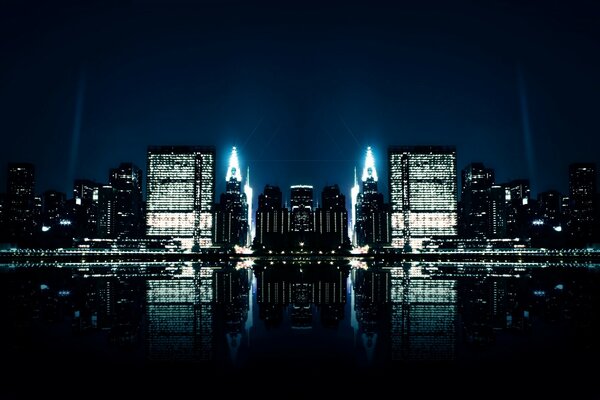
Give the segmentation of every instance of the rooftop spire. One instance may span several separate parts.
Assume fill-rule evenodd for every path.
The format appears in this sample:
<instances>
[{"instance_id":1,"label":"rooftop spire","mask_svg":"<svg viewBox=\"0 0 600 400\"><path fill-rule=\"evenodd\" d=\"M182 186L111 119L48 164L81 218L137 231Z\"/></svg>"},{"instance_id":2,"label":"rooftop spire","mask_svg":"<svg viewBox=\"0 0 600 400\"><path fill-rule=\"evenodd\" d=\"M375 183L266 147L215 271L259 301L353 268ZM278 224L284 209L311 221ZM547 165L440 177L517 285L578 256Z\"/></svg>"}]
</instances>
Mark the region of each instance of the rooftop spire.
<instances>
[{"instance_id":1,"label":"rooftop spire","mask_svg":"<svg viewBox=\"0 0 600 400\"><path fill-rule=\"evenodd\" d=\"M230 181L233 178L239 182L242 180L241 175L237 153L236 147L234 145L229 161L229 165L226 177L226 181Z\"/></svg>"},{"instance_id":2,"label":"rooftop spire","mask_svg":"<svg viewBox=\"0 0 600 400\"><path fill-rule=\"evenodd\" d=\"M367 180L368 178L372 178L376 183L378 180L377 173L376 171L374 158L372 152L370 145L367 149L365 161L365 165L363 170L362 179L363 182Z\"/></svg>"}]
</instances>

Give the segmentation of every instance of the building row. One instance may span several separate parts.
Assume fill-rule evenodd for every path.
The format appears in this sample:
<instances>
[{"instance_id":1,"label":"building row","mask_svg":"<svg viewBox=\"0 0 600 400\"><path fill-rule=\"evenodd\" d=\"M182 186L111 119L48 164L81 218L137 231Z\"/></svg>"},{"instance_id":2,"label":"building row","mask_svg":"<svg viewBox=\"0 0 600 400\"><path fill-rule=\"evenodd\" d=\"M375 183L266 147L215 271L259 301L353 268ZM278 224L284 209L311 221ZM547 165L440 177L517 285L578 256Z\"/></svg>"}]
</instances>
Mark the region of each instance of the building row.
<instances>
[{"instance_id":1,"label":"building row","mask_svg":"<svg viewBox=\"0 0 600 400\"><path fill-rule=\"evenodd\" d=\"M11 163L8 167L7 192L0 196L0 221L4 242L16 242L23 245L58 246L70 245L73 238L128 239L157 238L168 239L187 249L220 246L254 247L260 250L278 249L347 250L354 246L387 247L407 250L461 243L476 246L516 239L542 246L584 246L597 240L598 205L595 164L572 164L569 168L569 194L564 196L555 191L542 192L533 200L528 180L516 180L504 183L496 182L494 170L481 163L470 163L461 172L460 201L455 147L442 146L392 146L387 153L388 202L378 187L379 177L372 148L367 148L360 180L355 168L348 209L345 196L338 185L324 187L316 203L314 187L310 185L294 185L289 188L289 206L279 186L266 185L254 209L248 166L243 177L236 147L232 149L225 177L225 191L215 203L216 153L214 147L192 146L150 146L147 153L146 194L144 202L142 170L133 164L124 163L110 170L106 184L83 179L74 181L72 199L59 191L47 191L40 196L35 195L35 173L33 164Z\"/></svg>"}]
</instances>

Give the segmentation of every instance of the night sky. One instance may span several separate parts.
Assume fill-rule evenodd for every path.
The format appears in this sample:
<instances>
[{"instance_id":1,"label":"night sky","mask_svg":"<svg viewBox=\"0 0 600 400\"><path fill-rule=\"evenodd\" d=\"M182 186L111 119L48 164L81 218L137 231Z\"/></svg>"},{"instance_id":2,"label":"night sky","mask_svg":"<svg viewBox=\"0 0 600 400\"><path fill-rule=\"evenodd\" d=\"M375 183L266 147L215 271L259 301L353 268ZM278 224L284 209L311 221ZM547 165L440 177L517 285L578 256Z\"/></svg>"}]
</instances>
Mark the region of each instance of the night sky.
<instances>
[{"instance_id":1,"label":"night sky","mask_svg":"<svg viewBox=\"0 0 600 400\"><path fill-rule=\"evenodd\" d=\"M595 1L481 2L464 3L415 1L399 7L287 2L249 6L242 2L194 3L153 1L105 6L76 5L0 5L0 128L2 135L0 162L28 161L36 164L37 192L55 188L70 194L74 177L107 182L109 168L130 160L145 170L146 146L171 144L214 145L217 149L217 196L223 189L230 146L238 146L243 170L249 163L255 195L268 183L280 185L287 196L290 184L314 184L319 194L322 185L338 183L348 196L355 164L361 169L366 145L373 145L382 188L387 194L385 153L388 145L436 144L457 146L459 170L472 161L481 161L496 169L497 181L530 177L534 193L552 188L567 191L567 164L577 161L600 162L600 13ZM6 172L2 166L0 185L5 188Z\"/></svg>"}]
</instances>

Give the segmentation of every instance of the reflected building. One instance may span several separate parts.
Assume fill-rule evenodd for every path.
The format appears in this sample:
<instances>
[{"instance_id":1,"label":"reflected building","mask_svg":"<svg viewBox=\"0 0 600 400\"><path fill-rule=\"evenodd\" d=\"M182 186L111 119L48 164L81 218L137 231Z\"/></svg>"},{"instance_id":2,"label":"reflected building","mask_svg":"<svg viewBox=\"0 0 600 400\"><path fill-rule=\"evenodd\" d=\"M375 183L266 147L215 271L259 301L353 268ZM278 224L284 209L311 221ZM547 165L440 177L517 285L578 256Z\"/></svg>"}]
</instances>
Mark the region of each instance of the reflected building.
<instances>
[{"instance_id":1,"label":"reflected building","mask_svg":"<svg viewBox=\"0 0 600 400\"><path fill-rule=\"evenodd\" d=\"M440 279L429 276L419 267L408 264L402 267L395 267L391 269L390 299L391 303L391 325L390 329L392 352L392 359L404 361L438 361L451 360L455 359L456 341L457 295L457 284L455 279Z\"/></svg>"},{"instance_id":2,"label":"reflected building","mask_svg":"<svg viewBox=\"0 0 600 400\"><path fill-rule=\"evenodd\" d=\"M148 152L146 234L151 237L170 237L180 241L184 248L201 247L208 247L212 245L213 229L213 208L215 185L215 150L211 147L187 146L150 146Z\"/></svg>"},{"instance_id":3,"label":"reflected building","mask_svg":"<svg viewBox=\"0 0 600 400\"><path fill-rule=\"evenodd\" d=\"M113 234L118 237L133 238L142 236L144 232L144 224L142 186L142 170L132 163L121 163L118 167L110 170L109 177L109 183L112 187L114 191L113 210Z\"/></svg>"},{"instance_id":4,"label":"reflected building","mask_svg":"<svg viewBox=\"0 0 600 400\"><path fill-rule=\"evenodd\" d=\"M362 177L362 192L357 195L356 206L356 219L355 224L357 246L378 246L390 243L390 220L389 205L384 203L383 198L383 194L378 192L377 182L378 178L375 162L371 147L368 147Z\"/></svg>"},{"instance_id":5,"label":"reflected building","mask_svg":"<svg viewBox=\"0 0 600 400\"><path fill-rule=\"evenodd\" d=\"M216 205L214 215L215 222L213 239L216 244L246 246L248 244L248 231L249 227L248 214L248 206L246 195L242 190L241 183L242 177L236 148L233 147L226 176L226 192L220 195L220 203Z\"/></svg>"},{"instance_id":6,"label":"reflected building","mask_svg":"<svg viewBox=\"0 0 600 400\"><path fill-rule=\"evenodd\" d=\"M302 329L312 328L314 315L313 304L317 309L321 317L321 323L326 327L336 327L343 318L347 294L347 268L338 268L342 265L309 265L305 266L297 265L291 266L279 265L275 267L260 268L255 272L257 283L257 299L259 306L259 316L269 326L278 326L283 321L284 313L288 313L293 328Z\"/></svg>"},{"instance_id":7,"label":"reflected building","mask_svg":"<svg viewBox=\"0 0 600 400\"><path fill-rule=\"evenodd\" d=\"M182 361L195 362L212 360L214 351L213 323L214 303L214 273L212 268L199 267L185 267L183 275L168 280L164 279L148 280L146 284L146 314L145 337L147 358L152 361Z\"/></svg>"},{"instance_id":8,"label":"reflected building","mask_svg":"<svg viewBox=\"0 0 600 400\"><path fill-rule=\"evenodd\" d=\"M410 249L420 248L425 240L434 238L455 237L457 233L457 189L456 166L456 151L454 147L432 146L403 146L388 148L389 189L391 210L391 244L395 247Z\"/></svg>"},{"instance_id":9,"label":"reflected building","mask_svg":"<svg viewBox=\"0 0 600 400\"><path fill-rule=\"evenodd\" d=\"M355 343L361 343L367 353L368 361L372 363L379 334L383 329L382 320L385 320L390 302L390 271L381 269L373 270L357 269L352 271L353 279L353 285L351 311L351 323L355 332Z\"/></svg>"}]
</instances>

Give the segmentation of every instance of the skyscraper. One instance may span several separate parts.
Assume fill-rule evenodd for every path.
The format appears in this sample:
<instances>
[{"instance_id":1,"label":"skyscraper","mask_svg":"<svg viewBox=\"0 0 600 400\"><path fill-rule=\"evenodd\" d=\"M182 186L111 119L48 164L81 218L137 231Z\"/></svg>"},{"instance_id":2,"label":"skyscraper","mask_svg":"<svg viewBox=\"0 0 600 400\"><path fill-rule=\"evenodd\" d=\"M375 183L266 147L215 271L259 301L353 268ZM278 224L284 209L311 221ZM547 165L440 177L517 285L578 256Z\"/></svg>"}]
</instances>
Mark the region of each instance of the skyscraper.
<instances>
[{"instance_id":1,"label":"skyscraper","mask_svg":"<svg viewBox=\"0 0 600 400\"><path fill-rule=\"evenodd\" d=\"M34 199L35 195L34 190L35 183L34 176L34 168L33 164L27 163L11 163L8 165L7 184L7 225L10 236L17 239L25 239L32 236L35 228L34 215Z\"/></svg>"},{"instance_id":2,"label":"skyscraper","mask_svg":"<svg viewBox=\"0 0 600 400\"><path fill-rule=\"evenodd\" d=\"M248 213L247 215L248 231L247 245L252 245L254 236L253 211L253 190L250 184L250 170L247 166L247 171L246 182L244 186L244 193L246 196L247 205Z\"/></svg>"},{"instance_id":3,"label":"skyscraper","mask_svg":"<svg viewBox=\"0 0 600 400\"><path fill-rule=\"evenodd\" d=\"M538 194L537 211L537 217L541 219L544 223L553 227L557 227L560 226L561 220L561 194L557 191L552 190L544 192Z\"/></svg>"},{"instance_id":4,"label":"skyscraper","mask_svg":"<svg viewBox=\"0 0 600 400\"><path fill-rule=\"evenodd\" d=\"M519 238L526 239L530 237L531 204L529 180L525 179L517 179L504 184L506 193L507 209L507 224L506 222L507 236L510 238Z\"/></svg>"},{"instance_id":5,"label":"skyscraper","mask_svg":"<svg viewBox=\"0 0 600 400\"><path fill-rule=\"evenodd\" d=\"M507 209L507 196L505 187L502 185L493 185L490 189L489 202L489 215L490 221L489 225L490 229L490 237L498 239L506 237Z\"/></svg>"},{"instance_id":6,"label":"skyscraper","mask_svg":"<svg viewBox=\"0 0 600 400\"><path fill-rule=\"evenodd\" d=\"M290 230L294 232L311 232L314 230L313 223L313 186L307 185L295 185L291 187L291 195L290 199L291 207Z\"/></svg>"},{"instance_id":7,"label":"skyscraper","mask_svg":"<svg viewBox=\"0 0 600 400\"><path fill-rule=\"evenodd\" d=\"M462 170L461 213L460 223L461 237L482 238L490 236L490 223L489 212L490 192L491 188L494 183L494 170L489 168L485 168L483 163L472 163Z\"/></svg>"},{"instance_id":8,"label":"skyscraper","mask_svg":"<svg viewBox=\"0 0 600 400\"><path fill-rule=\"evenodd\" d=\"M95 237L97 232L98 194L98 189L100 185L96 182L83 179L78 179L74 181L73 194L73 222L75 229L75 236L80 237Z\"/></svg>"},{"instance_id":9,"label":"skyscraper","mask_svg":"<svg viewBox=\"0 0 600 400\"><path fill-rule=\"evenodd\" d=\"M142 235L144 230L143 206L142 185L142 170L132 163L121 163L118 167L110 170L109 181L114 190L114 228L113 233L116 236L131 237L138 237Z\"/></svg>"},{"instance_id":10,"label":"skyscraper","mask_svg":"<svg viewBox=\"0 0 600 400\"><path fill-rule=\"evenodd\" d=\"M245 246L248 242L248 206L246 196L241 190L241 173L236 148L233 147L226 176L226 192L221 194L220 202L215 208L215 215L214 238L215 243Z\"/></svg>"},{"instance_id":11,"label":"skyscraper","mask_svg":"<svg viewBox=\"0 0 600 400\"><path fill-rule=\"evenodd\" d=\"M592 163L578 163L569 165L569 186L570 212L569 233L573 240L575 245L580 245L589 243L593 236L595 224L596 171L596 166Z\"/></svg>"},{"instance_id":12,"label":"skyscraper","mask_svg":"<svg viewBox=\"0 0 600 400\"><path fill-rule=\"evenodd\" d=\"M339 246L345 246L349 244L348 233L348 214L345 204L345 196L341 194L338 185L324 187L322 194L321 207L316 209L315 214L315 231L317 239L315 243L330 248L336 248Z\"/></svg>"},{"instance_id":13,"label":"skyscraper","mask_svg":"<svg viewBox=\"0 0 600 400\"><path fill-rule=\"evenodd\" d=\"M146 219L147 235L157 237L171 237L181 241L183 248L190 248L194 246L207 247L212 245L213 213L213 208L215 185L215 151L213 147L186 146L152 146L148 148L147 175L147 212Z\"/></svg>"},{"instance_id":14,"label":"skyscraper","mask_svg":"<svg viewBox=\"0 0 600 400\"><path fill-rule=\"evenodd\" d=\"M101 238L110 238L115 236L115 222L116 217L115 208L116 192L113 186L109 185L101 185L98 189L97 225L97 236Z\"/></svg>"},{"instance_id":15,"label":"skyscraper","mask_svg":"<svg viewBox=\"0 0 600 400\"><path fill-rule=\"evenodd\" d=\"M49 227L53 227L59 224L61 219L66 218L66 197L65 193L52 190L49 190L43 193L43 225Z\"/></svg>"},{"instance_id":16,"label":"skyscraper","mask_svg":"<svg viewBox=\"0 0 600 400\"><path fill-rule=\"evenodd\" d=\"M363 187L362 192L357 196L355 229L356 241L359 246L370 245L383 245L389 243L390 239L389 206L383 202L383 194L379 193L377 186L378 177L375 165L375 160L371 148L368 146L366 154L365 163L362 176Z\"/></svg>"},{"instance_id":17,"label":"skyscraper","mask_svg":"<svg viewBox=\"0 0 600 400\"><path fill-rule=\"evenodd\" d=\"M404 146L400 147L390 147L388 151L389 185L391 211L391 242L393 247L416 248L421 247L424 241L430 238L454 236L457 234L457 188L456 165L456 151L454 147L432 146Z\"/></svg>"},{"instance_id":18,"label":"skyscraper","mask_svg":"<svg viewBox=\"0 0 600 400\"><path fill-rule=\"evenodd\" d=\"M256 214L256 233L254 241L254 245L260 247L281 247L286 245L286 237L289 231L289 219L288 210L282 207L282 193L279 187L276 186L266 185L263 193L258 196L258 208Z\"/></svg>"}]
</instances>

